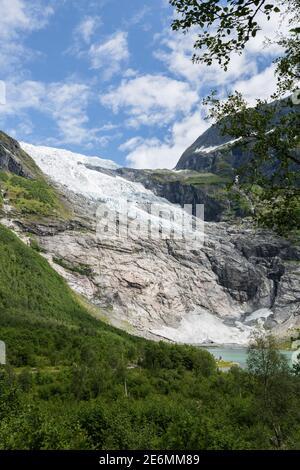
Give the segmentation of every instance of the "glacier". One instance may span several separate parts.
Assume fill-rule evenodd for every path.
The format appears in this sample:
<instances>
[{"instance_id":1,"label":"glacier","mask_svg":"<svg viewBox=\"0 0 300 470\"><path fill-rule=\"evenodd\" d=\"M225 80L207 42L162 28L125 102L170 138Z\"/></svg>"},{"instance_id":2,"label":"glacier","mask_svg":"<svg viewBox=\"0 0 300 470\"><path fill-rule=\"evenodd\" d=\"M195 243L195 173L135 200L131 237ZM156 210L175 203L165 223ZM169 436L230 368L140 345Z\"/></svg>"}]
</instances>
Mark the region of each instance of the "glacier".
<instances>
[{"instance_id":1,"label":"glacier","mask_svg":"<svg viewBox=\"0 0 300 470\"><path fill-rule=\"evenodd\" d=\"M52 181L65 187L69 190L95 201L103 202L112 211L126 212L131 220L138 219L145 224L150 221L154 232L159 230L163 222L163 228L166 235L172 231L181 239L182 233L182 225L184 224L185 232L199 240L203 240L203 225L200 221L196 222L201 231L196 234L193 225L195 226L195 218L190 216L179 207L170 203L165 199L159 197L139 183L129 181L111 172L107 174L106 170L114 170L120 167L115 162L97 157L91 157L65 150L49 147L32 145L24 142L20 142L20 147L31 156L39 167ZM152 213L149 209L149 204L152 204Z\"/></svg>"},{"instance_id":2,"label":"glacier","mask_svg":"<svg viewBox=\"0 0 300 470\"><path fill-rule=\"evenodd\" d=\"M107 297L107 306L114 299L114 315L119 318L116 326L122 325L121 319L127 321L143 334L150 333L156 338L163 337L172 341L194 344L247 344L256 326L243 323L241 320L249 310L247 303L242 304L232 299L219 283L211 267L211 260L219 250L221 255L220 263L226 250L232 255L231 245L224 245L222 232L228 238L228 228L221 224L204 223L206 247L202 249L201 239L193 251L180 243L176 243L171 246L160 241L148 241L144 244L141 240L130 239L109 247L102 240L94 241L93 235L68 232L40 238L39 242L58 258L67 258L71 261L91 262L96 276L92 279L84 279L66 272L61 267L55 266L74 289L94 302L100 290ZM160 225L162 218L148 213L148 204L156 204L163 214L171 210L175 213L175 223L166 218L167 223L180 234L181 228L177 222L183 214L193 220L191 216L185 214L183 209L154 194L140 183L129 181L113 173L118 165L110 160L87 156L56 148L36 146L22 142L21 146L34 160L41 169L54 183L90 201L96 206L99 202L104 203L109 209L123 209L125 201L130 201L133 205L132 217L150 218L154 224ZM249 320L265 319L273 312L264 310L249 317ZM187 239L195 234L191 231L187 235ZM262 285L267 294L269 287Z\"/></svg>"}]
</instances>

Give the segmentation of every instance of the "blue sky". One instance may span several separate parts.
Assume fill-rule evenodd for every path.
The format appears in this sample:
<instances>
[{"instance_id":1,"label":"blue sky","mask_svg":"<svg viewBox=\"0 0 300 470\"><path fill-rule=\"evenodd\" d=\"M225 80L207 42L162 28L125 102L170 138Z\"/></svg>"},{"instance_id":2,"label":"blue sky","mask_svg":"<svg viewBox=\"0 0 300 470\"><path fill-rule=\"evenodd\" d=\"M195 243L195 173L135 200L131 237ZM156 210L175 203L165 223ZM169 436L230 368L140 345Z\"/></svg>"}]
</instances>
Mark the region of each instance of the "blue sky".
<instances>
[{"instance_id":1,"label":"blue sky","mask_svg":"<svg viewBox=\"0 0 300 470\"><path fill-rule=\"evenodd\" d=\"M6 84L6 104L0 105L0 128L21 140L34 144L65 148L73 151L112 159L122 165L149 168L174 166L182 153L207 127L201 101L212 88L217 88L221 97L235 89L241 90L252 104L256 97L267 98L274 89L275 84L272 60L279 52L273 42L268 48L264 46L265 37L274 38L280 28L285 28L279 16L269 22L264 21L263 30L247 48L243 56L234 55L228 74L217 68L191 64L193 32L186 36L171 31L170 26L174 12L166 0L0 0L0 79Z\"/></svg>"}]
</instances>

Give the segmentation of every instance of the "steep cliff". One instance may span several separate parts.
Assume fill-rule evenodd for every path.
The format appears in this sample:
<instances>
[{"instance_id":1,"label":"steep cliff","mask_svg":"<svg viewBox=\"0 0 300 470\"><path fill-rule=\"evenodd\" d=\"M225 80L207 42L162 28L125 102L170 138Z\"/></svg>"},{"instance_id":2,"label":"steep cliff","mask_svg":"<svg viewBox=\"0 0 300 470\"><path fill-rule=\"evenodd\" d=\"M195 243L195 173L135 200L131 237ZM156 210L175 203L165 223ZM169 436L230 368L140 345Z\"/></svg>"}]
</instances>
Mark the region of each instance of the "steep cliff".
<instances>
[{"instance_id":1,"label":"steep cliff","mask_svg":"<svg viewBox=\"0 0 300 470\"><path fill-rule=\"evenodd\" d=\"M8 171L16 175L29 178L42 177L42 173L38 167L35 163L20 146L17 141L6 134L0 130L0 170Z\"/></svg>"},{"instance_id":2,"label":"steep cliff","mask_svg":"<svg viewBox=\"0 0 300 470\"><path fill-rule=\"evenodd\" d=\"M245 344L258 320L279 335L290 335L293 328L300 326L300 291L299 286L300 264L300 252L287 241L264 231L256 231L244 224L239 226L222 223L205 223L204 241L194 241L190 232L184 238L176 237L156 238L136 236L134 231L120 238L98 231L99 217L99 205L103 205L108 215L116 211L122 215L123 203L129 199L134 204L129 223L136 223L135 216L139 216L139 221L149 218L155 224L162 222L147 211L148 204L156 204L163 213L175 209L177 215L183 214L180 208L175 208L165 199L161 198L137 181L148 177L146 172L128 177L131 171L100 166L101 162L95 162L90 166L83 163L81 158L57 152L53 161L53 149L31 148L31 155L64 195L65 202L72 210L72 215L66 219L56 218L46 219L26 217L16 207L11 211L3 211L1 221L30 243L35 243L42 253L75 291L81 294L92 304L113 324L146 337L161 337L192 343L228 343ZM169 184L165 174L162 186ZM101 211L100 221L107 216Z\"/></svg>"},{"instance_id":3,"label":"steep cliff","mask_svg":"<svg viewBox=\"0 0 300 470\"><path fill-rule=\"evenodd\" d=\"M124 178L141 183L148 189L154 192L157 196L165 198L173 204L178 204L182 207L186 204L192 204L194 208L198 204L203 204L205 207L205 221L220 221L224 212L228 206L227 198L223 195L222 191L229 180L223 177L219 177L210 173L199 174L198 172L190 171L146 170L142 170L127 168L118 168L115 173Z\"/></svg>"},{"instance_id":4,"label":"steep cliff","mask_svg":"<svg viewBox=\"0 0 300 470\"><path fill-rule=\"evenodd\" d=\"M170 222L168 216L172 213L176 220L184 215L183 211L141 184L151 187L153 181L164 190L169 185L176 184L176 171L168 174L140 172L113 168L108 164L95 160L88 166L82 156L71 155L55 150L30 146L31 155L40 166L39 173L48 186L42 171L51 178L54 193L70 209L66 218L52 212L48 215L32 202L41 197L40 191L32 190L32 184L36 182L23 176L14 176L13 184L7 171L0 185L5 187L5 201L2 207L0 223L12 228L26 243L34 245L75 291L81 294L113 324L146 337L162 337L190 343L228 343L245 344L258 320L279 335L290 334L290 330L300 325L300 249L269 232L255 230L245 224L237 226L222 222L204 224L204 235L200 229L197 239L191 225L182 238L182 226ZM117 237L115 231L99 232L99 223L108 222L116 212L118 228L123 215L128 215L126 236ZM153 227L174 230L165 236L139 232L140 228L145 222ZM159 209L162 219L149 210L149 205ZM27 153L24 162L34 165ZM186 178L195 178L195 174L187 173ZM124 204L129 200L131 204L129 211ZM187 221L192 224L194 219L186 215ZM9 187L15 183L23 190Z\"/></svg>"},{"instance_id":5,"label":"steep cliff","mask_svg":"<svg viewBox=\"0 0 300 470\"><path fill-rule=\"evenodd\" d=\"M196 140L181 156L176 166L176 170L188 169L203 172L210 172L221 175L233 176L238 168L246 164L253 157L251 144L224 134L222 130L224 122L220 122L211 126L201 135ZM288 113L294 114L299 120L300 106L295 104L292 109L286 100L280 100L267 105L268 108L274 107L274 114L267 126L269 132L279 120Z\"/></svg>"}]
</instances>

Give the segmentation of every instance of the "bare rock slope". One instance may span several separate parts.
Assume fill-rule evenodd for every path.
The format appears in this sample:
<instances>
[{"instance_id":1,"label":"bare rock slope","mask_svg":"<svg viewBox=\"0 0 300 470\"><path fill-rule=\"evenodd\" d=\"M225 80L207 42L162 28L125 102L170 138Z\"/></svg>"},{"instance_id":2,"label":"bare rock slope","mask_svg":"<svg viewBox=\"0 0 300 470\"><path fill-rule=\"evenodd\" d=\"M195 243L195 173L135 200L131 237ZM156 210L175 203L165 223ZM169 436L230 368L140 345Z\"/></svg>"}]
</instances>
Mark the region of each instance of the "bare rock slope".
<instances>
[{"instance_id":1,"label":"bare rock slope","mask_svg":"<svg viewBox=\"0 0 300 470\"><path fill-rule=\"evenodd\" d=\"M73 208L73 216L68 220L39 220L32 218L25 218L13 211L2 213L1 223L11 226L23 238L34 237L42 253L75 291L81 294L92 304L112 323L140 335L151 337L164 337L172 340L193 343L245 344L257 322L279 335L290 335L294 328L300 327L300 249L266 231L256 231L245 225L235 226L224 223L205 223L204 243L190 244L185 240L168 238L164 239L141 238L133 236L117 238L99 234L96 229L99 218L97 214L99 203L104 204L108 212L122 206L122 200L131 198L136 212L145 213L147 204L154 202L166 210L170 204L143 187L140 183L130 182L103 170L88 168L79 160L67 158L60 154L56 162L50 162L46 150L24 147L63 194L69 206Z\"/></svg>"}]
</instances>

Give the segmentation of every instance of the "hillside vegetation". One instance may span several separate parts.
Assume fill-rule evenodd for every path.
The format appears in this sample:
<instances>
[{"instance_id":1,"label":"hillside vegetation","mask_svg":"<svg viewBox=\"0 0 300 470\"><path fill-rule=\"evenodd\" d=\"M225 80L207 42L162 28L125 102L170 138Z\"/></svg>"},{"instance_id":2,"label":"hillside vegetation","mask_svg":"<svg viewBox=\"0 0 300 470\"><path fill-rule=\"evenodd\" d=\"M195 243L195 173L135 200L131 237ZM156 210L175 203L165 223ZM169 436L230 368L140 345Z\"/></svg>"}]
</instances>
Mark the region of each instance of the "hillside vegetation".
<instances>
[{"instance_id":1,"label":"hillside vegetation","mask_svg":"<svg viewBox=\"0 0 300 470\"><path fill-rule=\"evenodd\" d=\"M60 217L64 219L69 217L69 210L62 201L62 198L58 191L49 183L46 177L34 161L20 146L18 142L0 130L0 210L5 202L24 218Z\"/></svg>"},{"instance_id":2,"label":"hillside vegetation","mask_svg":"<svg viewBox=\"0 0 300 470\"><path fill-rule=\"evenodd\" d=\"M40 177L37 179L28 179L5 172L0 172L0 187L2 191L2 205L5 198L21 215L33 215L45 217L52 216L59 216L66 215L67 212L54 189L47 183L45 179Z\"/></svg>"},{"instance_id":3,"label":"hillside vegetation","mask_svg":"<svg viewBox=\"0 0 300 470\"><path fill-rule=\"evenodd\" d=\"M0 339L6 342L8 364L0 367L0 449L241 449L300 448L300 393L299 370L292 371L273 354L274 367L266 389L263 385L260 369L247 372L235 367L225 374L219 371L213 358L207 351L189 346L154 342L132 336L96 319L82 300L73 293L62 278L41 255L43 251L34 239L28 247L11 231L0 224ZM66 210L56 189L52 187L28 155L22 152L16 142L1 134L3 150L0 183L2 194L2 211L13 208L19 218L29 217L44 221L66 216ZM222 182L212 174L199 175L189 171L183 175L188 185L218 185ZM71 272L88 275L88 266L81 264L74 266L59 258L52 260ZM19 175L7 168L7 151L14 152L12 163ZM162 172L157 178L169 177Z\"/></svg>"},{"instance_id":4,"label":"hillside vegetation","mask_svg":"<svg viewBox=\"0 0 300 470\"><path fill-rule=\"evenodd\" d=\"M77 299L62 279L36 251L22 243L12 232L0 225L0 338L7 343L8 365L0 368L0 449L175 449L207 449L300 448L299 395L300 387L299 378L286 371L272 383L272 420L269 410L262 406L260 378L234 367L226 374L218 371L213 357L206 351L192 347L153 342L130 336L93 318ZM272 440L274 415L280 426L283 440L279 443Z\"/></svg>"}]
</instances>

